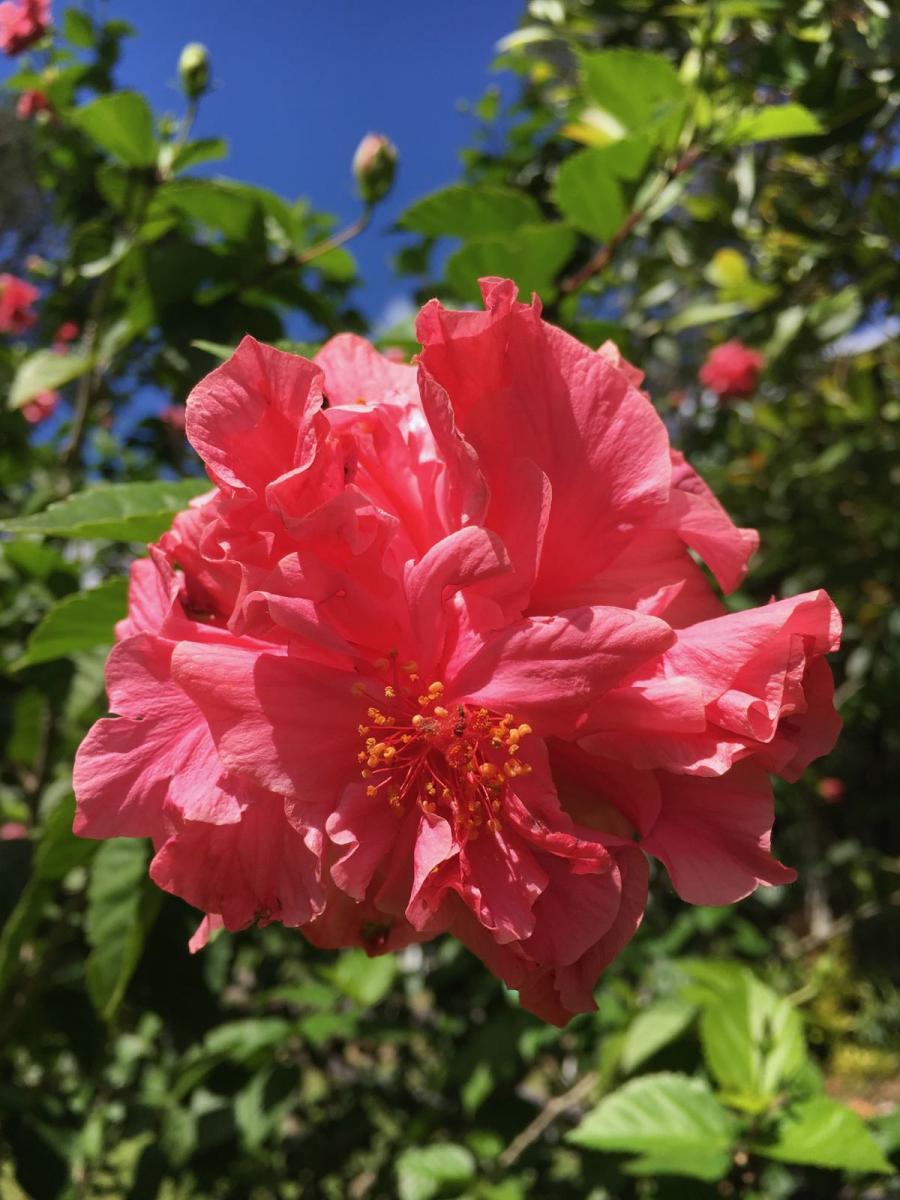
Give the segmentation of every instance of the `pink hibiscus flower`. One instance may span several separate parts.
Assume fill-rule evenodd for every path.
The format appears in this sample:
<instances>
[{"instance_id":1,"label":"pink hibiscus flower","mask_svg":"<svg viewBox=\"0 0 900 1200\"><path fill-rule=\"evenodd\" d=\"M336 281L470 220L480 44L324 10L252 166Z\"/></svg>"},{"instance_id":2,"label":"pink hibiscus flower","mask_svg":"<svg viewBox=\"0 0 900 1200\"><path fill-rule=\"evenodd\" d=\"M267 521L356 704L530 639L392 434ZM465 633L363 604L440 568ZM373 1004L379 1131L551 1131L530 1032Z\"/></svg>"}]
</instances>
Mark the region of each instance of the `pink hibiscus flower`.
<instances>
[{"instance_id":1,"label":"pink hibiscus flower","mask_svg":"<svg viewBox=\"0 0 900 1200\"><path fill-rule=\"evenodd\" d=\"M51 112L52 107L44 92L36 89L32 89L21 92L16 105L16 114L22 119L28 119L42 113Z\"/></svg>"},{"instance_id":2,"label":"pink hibiscus flower","mask_svg":"<svg viewBox=\"0 0 900 1200\"><path fill-rule=\"evenodd\" d=\"M32 307L39 297L39 290L22 279L4 272L0 277L0 332L18 334L24 332L36 323L37 316Z\"/></svg>"},{"instance_id":3,"label":"pink hibiscus flower","mask_svg":"<svg viewBox=\"0 0 900 1200\"><path fill-rule=\"evenodd\" d=\"M52 415L58 405L60 397L58 392L54 390L49 390L40 393L22 407L23 417L31 424L39 424Z\"/></svg>"},{"instance_id":4,"label":"pink hibiscus flower","mask_svg":"<svg viewBox=\"0 0 900 1200\"><path fill-rule=\"evenodd\" d=\"M596 978L637 929L647 896L646 853L662 860L680 894L694 903L722 903L794 876L771 856L771 770L792 777L837 734L824 655L837 641L835 610L821 593L729 616L691 555L700 555L725 587L735 587L757 542L736 527L669 442L634 369L606 348L595 353L540 320L538 305L519 304L510 283L485 281L486 313L449 313L432 302L420 317L420 367L393 363L357 337L335 337L311 363L248 340L191 393L186 430L214 485L133 568L129 609L106 672L113 719L100 720L81 746L75 766L76 831L88 837L147 836L154 840L153 879L206 913L194 948L214 929L280 919L322 946L362 945L372 954L451 931L520 994L522 1004L557 1024L592 1007Z\"/></svg>"},{"instance_id":5,"label":"pink hibiscus flower","mask_svg":"<svg viewBox=\"0 0 900 1200\"><path fill-rule=\"evenodd\" d=\"M699 372L700 381L722 399L748 397L756 390L760 374L765 364L764 355L747 347L740 340L731 340L712 349Z\"/></svg>"},{"instance_id":6,"label":"pink hibiscus flower","mask_svg":"<svg viewBox=\"0 0 900 1200\"><path fill-rule=\"evenodd\" d=\"M58 328L54 337L53 348L58 351L65 351L66 346L80 336L81 330L79 324L70 320L62 323Z\"/></svg>"},{"instance_id":7,"label":"pink hibiscus flower","mask_svg":"<svg viewBox=\"0 0 900 1200\"><path fill-rule=\"evenodd\" d=\"M0 49L8 55L13 56L23 52L44 36L50 27L50 0L5 0L0 5Z\"/></svg>"}]
</instances>

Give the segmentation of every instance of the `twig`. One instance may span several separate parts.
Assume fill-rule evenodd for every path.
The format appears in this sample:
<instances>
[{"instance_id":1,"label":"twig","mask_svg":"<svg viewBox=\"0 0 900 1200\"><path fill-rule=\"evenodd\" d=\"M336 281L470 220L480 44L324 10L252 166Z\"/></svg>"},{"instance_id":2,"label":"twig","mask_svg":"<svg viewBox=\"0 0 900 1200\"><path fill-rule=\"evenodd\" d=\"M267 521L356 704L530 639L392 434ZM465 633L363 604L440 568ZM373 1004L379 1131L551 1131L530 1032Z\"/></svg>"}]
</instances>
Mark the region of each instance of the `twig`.
<instances>
[{"instance_id":1,"label":"twig","mask_svg":"<svg viewBox=\"0 0 900 1200\"><path fill-rule=\"evenodd\" d=\"M596 1071L589 1071L584 1075L566 1092L549 1100L535 1118L510 1143L498 1157L498 1163L504 1167L510 1167L532 1143L536 1141L557 1118L561 1114L585 1098L597 1084L598 1079Z\"/></svg>"},{"instance_id":2,"label":"twig","mask_svg":"<svg viewBox=\"0 0 900 1200\"><path fill-rule=\"evenodd\" d=\"M642 207L633 210L605 244L600 248L588 262L573 274L561 282L560 288L563 293L570 293L578 289L590 278L606 269L619 247L627 238L652 205L670 184L693 165L700 156L701 151L695 147L687 150L663 177L660 185Z\"/></svg>"},{"instance_id":3,"label":"twig","mask_svg":"<svg viewBox=\"0 0 900 1200\"><path fill-rule=\"evenodd\" d=\"M371 208L367 207L356 220L342 230L316 245L298 254L289 260L290 264L303 265L326 253L331 250L339 247L365 230L371 219Z\"/></svg>"}]
</instances>

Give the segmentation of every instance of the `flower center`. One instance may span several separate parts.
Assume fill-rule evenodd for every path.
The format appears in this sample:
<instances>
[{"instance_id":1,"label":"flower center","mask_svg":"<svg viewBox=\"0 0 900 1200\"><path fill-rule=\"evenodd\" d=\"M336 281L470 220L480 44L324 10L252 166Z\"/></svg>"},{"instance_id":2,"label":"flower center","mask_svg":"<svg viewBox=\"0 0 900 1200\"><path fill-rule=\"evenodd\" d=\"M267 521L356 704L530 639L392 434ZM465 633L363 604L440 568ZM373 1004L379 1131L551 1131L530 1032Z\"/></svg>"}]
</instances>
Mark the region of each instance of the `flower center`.
<instances>
[{"instance_id":1,"label":"flower center","mask_svg":"<svg viewBox=\"0 0 900 1200\"><path fill-rule=\"evenodd\" d=\"M386 707L369 706L367 723L358 725L364 745L358 756L369 797L382 796L393 809L401 812L414 803L424 812L440 812L453 826L457 836L476 840L482 829L497 831L507 787L512 779L531 773L531 766L518 758L522 740L533 731L527 724L516 724L511 713L501 715L462 702L447 706L443 703L445 685L435 680L420 692L415 662L393 667L394 682L384 687ZM382 659L376 666L387 665Z\"/></svg>"}]
</instances>

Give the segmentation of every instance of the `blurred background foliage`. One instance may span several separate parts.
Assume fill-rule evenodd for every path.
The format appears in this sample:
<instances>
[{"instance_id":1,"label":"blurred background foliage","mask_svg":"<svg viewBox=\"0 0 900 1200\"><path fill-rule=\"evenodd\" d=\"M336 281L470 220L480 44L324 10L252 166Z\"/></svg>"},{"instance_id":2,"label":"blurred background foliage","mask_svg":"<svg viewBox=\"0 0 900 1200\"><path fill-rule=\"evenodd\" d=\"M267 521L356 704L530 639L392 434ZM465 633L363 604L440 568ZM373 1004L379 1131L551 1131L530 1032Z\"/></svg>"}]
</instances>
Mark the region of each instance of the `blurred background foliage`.
<instances>
[{"instance_id":1,"label":"blurred background foliage","mask_svg":"<svg viewBox=\"0 0 900 1200\"><path fill-rule=\"evenodd\" d=\"M206 81L183 70L184 111L161 115L114 81L124 23L97 24L77 7L57 14L58 28L23 59L0 111L0 262L41 289L33 327L0 337L0 481L0 742L0 1197L4 1200L183 1200L620 1198L876 1198L900 1195L895 1166L900 1148L900 851L898 847L900 644L900 419L898 138L900 19L885 0L531 1L492 66L518 78L511 104L492 86L472 106L472 135L456 181L411 205L398 223L397 286L457 303L475 301L477 275L506 274L541 294L548 316L594 346L610 337L648 373L647 385L673 435L740 523L760 528L763 546L736 606L825 585L847 621L837 672L845 733L833 755L780 795L775 845L801 879L727 909L688 909L657 878L643 929L600 984L599 1012L558 1031L521 1012L499 983L449 939L381 959L311 951L297 934L274 926L218 938L197 957L186 949L197 915L147 883L148 848L137 842L84 843L71 836L70 761L90 721L104 710L102 668L130 559L203 484L181 429L186 392L246 331L282 346L301 312L312 342L364 324L353 303L357 267L331 217L305 198L287 198L218 174L226 143L190 135ZM765 358L753 395L725 400L697 381L709 349L736 337ZM382 341L412 354L412 327L399 326ZM47 107L23 118L20 95L37 90Z\"/></svg>"}]
</instances>

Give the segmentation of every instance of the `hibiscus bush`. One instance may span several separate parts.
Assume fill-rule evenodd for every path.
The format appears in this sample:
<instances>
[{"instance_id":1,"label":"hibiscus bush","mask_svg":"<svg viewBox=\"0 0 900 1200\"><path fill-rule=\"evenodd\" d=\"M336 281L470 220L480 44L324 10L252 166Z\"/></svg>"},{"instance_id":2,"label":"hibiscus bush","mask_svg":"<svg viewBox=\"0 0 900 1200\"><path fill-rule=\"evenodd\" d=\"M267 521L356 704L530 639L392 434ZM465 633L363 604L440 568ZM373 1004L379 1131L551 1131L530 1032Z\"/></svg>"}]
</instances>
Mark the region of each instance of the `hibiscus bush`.
<instances>
[{"instance_id":1,"label":"hibiscus bush","mask_svg":"<svg viewBox=\"0 0 900 1200\"><path fill-rule=\"evenodd\" d=\"M5 1198L471 1198L886 1197L900 1194L898 863L891 850L899 776L896 482L900 418L896 252L897 22L887 4L717 0L713 4L532 0L492 64L508 81L477 100L459 178L407 208L392 233L399 290L415 294L417 314L374 345L353 302L360 284L350 244L391 190L398 152L384 135L365 136L351 165L361 207L346 230L307 200L220 175L227 143L191 133L216 68L202 44L187 45L177 65L181 110L162 114L116 80L126 23L38 0L3 0L0 46L16 63L1 112L0 267L2 700L0 810L0 1194Z\"/></svg>"}]
</instances>

